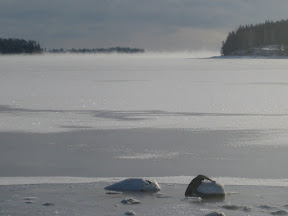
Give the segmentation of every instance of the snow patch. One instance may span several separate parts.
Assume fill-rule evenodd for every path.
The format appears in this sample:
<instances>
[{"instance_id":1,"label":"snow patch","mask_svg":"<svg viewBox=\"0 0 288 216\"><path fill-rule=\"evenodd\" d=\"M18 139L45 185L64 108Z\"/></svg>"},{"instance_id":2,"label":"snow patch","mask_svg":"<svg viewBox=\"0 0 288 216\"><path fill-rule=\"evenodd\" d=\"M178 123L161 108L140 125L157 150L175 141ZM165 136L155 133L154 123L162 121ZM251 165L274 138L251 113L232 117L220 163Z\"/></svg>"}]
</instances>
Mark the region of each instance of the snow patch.
<instances>
[{"instance_id":1,"label":"snow patch","mask_svg":"<svg viewBox=\"0 0 288 216\"><path fill-rule=\"evenodd\" d=\"M135 153L127 155L119 156L115 158L120 159L136 159L140 160L155 159L172 159L178 157L179 157L180 153L178 152L165 152L161 153Z\"/></svg>"},{"instance_id":2,"label":"snow patch","mask_svg":"<svg viewBox=\"0 0 288 216\"><path fill-rule=\"evenodd\" d=\"M282 215L280 216L284 215L287 215L288 213L287 211L283 210L280 210L276 211L270 213L273 215Z\"/></svg>"},{"instance_id":3,"label":"snow patch","mask_svg":"<svg viewBox=\"0 0 288 216\"><path fill-rule=\"evenodd\" d=\"M259 208L264 209L269 209L278 208L275 206L271 206L266 204L264 205L260 205Z\"/></svg>"},{"instance_id":4,"label":"snow patch","mask_svg":"<svg viewBox=\"0 0 288 216\"><path fill-rule=\"evenodd\" d=\"M234 204L228 204L221 207L228 210L235 210L233 211L238 210L244 211L246 212L251 211L252 207L248 206L242 206Z\"/></svg>"}]
</instances>

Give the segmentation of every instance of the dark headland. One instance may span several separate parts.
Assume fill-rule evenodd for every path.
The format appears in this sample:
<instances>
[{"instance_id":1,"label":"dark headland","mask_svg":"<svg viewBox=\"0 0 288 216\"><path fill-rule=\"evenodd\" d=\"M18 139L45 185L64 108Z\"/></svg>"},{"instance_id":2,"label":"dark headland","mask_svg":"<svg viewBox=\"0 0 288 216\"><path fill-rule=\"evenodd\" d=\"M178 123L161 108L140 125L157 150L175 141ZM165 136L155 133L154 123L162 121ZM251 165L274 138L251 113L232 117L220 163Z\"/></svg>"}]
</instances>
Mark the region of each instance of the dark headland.
<instances>
[{"instance_id":1,"label":"dark headland","mask_svg":"<svg viewBox=\"0 0 288 216\"><path fill-rule=\"evenodd\" d=\"M267 21L264 23L253 25L247 25L238 27L238 29L229 33L225 41L223 41L221 49L221 55L224 56L288 56L288 20L282 20L280 21Z\"/></svg>"}]
</instances>

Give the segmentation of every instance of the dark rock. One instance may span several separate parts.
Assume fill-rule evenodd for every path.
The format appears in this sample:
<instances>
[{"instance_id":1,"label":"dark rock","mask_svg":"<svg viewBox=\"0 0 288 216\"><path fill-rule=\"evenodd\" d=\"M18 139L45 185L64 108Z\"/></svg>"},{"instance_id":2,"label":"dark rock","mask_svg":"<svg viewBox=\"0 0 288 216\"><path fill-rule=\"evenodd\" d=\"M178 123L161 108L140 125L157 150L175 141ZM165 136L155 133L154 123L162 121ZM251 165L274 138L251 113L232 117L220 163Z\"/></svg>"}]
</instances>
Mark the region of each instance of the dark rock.
<instances>
[{"instance_id":1,"label":"dark rock","mask_svg":"<svg viewBox=\"0 0 288 216\"><path fill-rule=\"evenodd\" d=\"M124 214L126 215L130 215L128 216L135 215L137 214L133 211L128 211Z\"/></svg>"},{"instance_id":2,"label":"dark rock","mask_svg":"<svg viewBox=\"0 0 288 216\"><path fill-rule=\"evenodd\" d=\"M41 205L45 206L54 206L56 204L52 203L45 203Z\"/></svg>"},{"instance_id":3,"label":"dark rock","mask_svg":"<svg viewBox=\"0 0 288 216\"><path fill-rule=\"evenodd\" d=\"M133 198L129 198L122 200L121 203L126 204L138 204L142 203L138 200Z\"/></svg>"}]
</instances>

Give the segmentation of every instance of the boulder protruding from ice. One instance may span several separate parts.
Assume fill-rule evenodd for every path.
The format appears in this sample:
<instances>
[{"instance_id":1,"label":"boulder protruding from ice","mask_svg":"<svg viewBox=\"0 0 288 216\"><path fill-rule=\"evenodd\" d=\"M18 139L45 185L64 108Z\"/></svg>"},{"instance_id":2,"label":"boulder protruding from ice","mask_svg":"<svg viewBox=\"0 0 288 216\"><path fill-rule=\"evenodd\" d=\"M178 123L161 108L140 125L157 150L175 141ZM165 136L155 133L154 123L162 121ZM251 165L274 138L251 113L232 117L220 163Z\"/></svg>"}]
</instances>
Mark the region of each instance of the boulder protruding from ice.
<instances>
[{"instance_id":1,"label":"boulder protruding from ice","mask_svg":"<svg viewBox=\"0 0 288 216\"><path fill-rule=\"evenodd\" d=\"M225 197L225 194L224 187L215 181L208 177L201 174L192 179L185 192L185 196L188 197L192 197L211 198L221 198L221 199Z\"/></svg>"},{"instance_id":2,"label":"boulder protruding from ice","mask_svg":"<svg viewBox=\"0 0 288 216\"><path fill-rule=\"evenodd\" d=\"M126 212L125 211L125 215L133 216L137 214L133 211L131 210Z\"/></svg>"},{"instance_id":3,"label":"boulder protruding from ice","mask_svg":"<svg viewBox=\"0 0 288 216\"><path fill-rule=\"evenodd\" d=\"M121 203L126 204L139 204L142 202L138 200L133 198L125 198L127 199L123 199L121 202Z\"/></svg>"},{"instance_id":4,"label":"boulder protruding from ice","mask_svg":"<svg viewBox=\"0 0 288 216\"><path fill-rule=\"evenodd\" d=\"M151 180L147 180L140 178L130 178L113 184L104 188L107 190L118 191L124 191L143 192L157 192L161 190L160 186L159 185L156 181Z\"/></svg>"},{"instance_id":5,"label":"boulder protruding from ice","mask_svg":"<svg viewBox=\"0 0 288 216\"><path fill-rule=\"evenodd\" d=\"M48 202L43 204L41 205L43 206L55 206L55 204L53 203Z\"/></svg>"},{"instance_id":6,"label":"boulder protruding from ice","mask_svg":"<svg viewBox=\"0 0 288 216\"><path fill-rule=\"evenodd\" d=\"M284 215L288 215L288 212L284 210L279 210L277 211L271 212L272 215L280 215L280 216Z\"/></svg>"},{"instance_id":7,"label":"boulder protruding from ice","mask_svg":"<svg viewBox=\"0 0 288 216\"><path fill-rule=\"evenodd\" d=\"M199 187L197 189L198 193L202 195L202 197L220 197L225 196L225 193L224 186L218 183L214 182L203 181Z\"/></svg>"},{"instance_id":8,"label":"boulder protruding from ice","mask_svg":"<svg viewBox=\"0 0 288 216\"><path fill-rule=\"evenodd\" d=\"M213 212L206 214L206 216L224 216L226 215L222 212Z\"/></svg>"}]
</instances>

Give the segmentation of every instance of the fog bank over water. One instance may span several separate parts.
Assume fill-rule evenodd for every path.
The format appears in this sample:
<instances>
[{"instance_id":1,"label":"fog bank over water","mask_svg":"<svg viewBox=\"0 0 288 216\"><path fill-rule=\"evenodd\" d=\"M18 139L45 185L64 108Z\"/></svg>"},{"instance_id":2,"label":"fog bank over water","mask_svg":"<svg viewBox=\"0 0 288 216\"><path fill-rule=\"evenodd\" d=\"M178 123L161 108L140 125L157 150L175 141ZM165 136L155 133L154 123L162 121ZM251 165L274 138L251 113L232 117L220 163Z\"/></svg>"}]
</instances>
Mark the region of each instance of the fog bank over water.
<instances>
[{"instance_id":1,"label":"fog bank over water","mask_svg":"<svg viewBox=\"0 0 288 216\"><path fill-rule=\"evenodd\" d=\"M170 52L164 51L163 52L159 51L158 52L152 51L145 51L147 52L143 53L143 56L152 57L162 57L181 58L207 58L216 56L220 56L220 50L219 52L215 51L203 50L197 50L193 51L171 51Z\"/></svg>"},{"instance_id":2,"label":"fog bank over water","mask_svg":"<svg viewBox=\"0 0 288 216\"><path fill-rule=\"evenodd\" d=\"M145 50L145 52L143 53L107 53L109 54L101 53L78 53L80 54L74 53L63 53L57 54L45 53L42 55L48 55L53 56L53 55L57 56L66 55L66 56L71 55L80 56L78 57L90 55L97 57L108 57L131 58L135 57L136 58L150 58L148 57L155 58L202 58L219 57L221 56L220 51L199 50L176 51L164 51L166 50L161 51L157 51Z\"/></svg>"}]
</instances>

